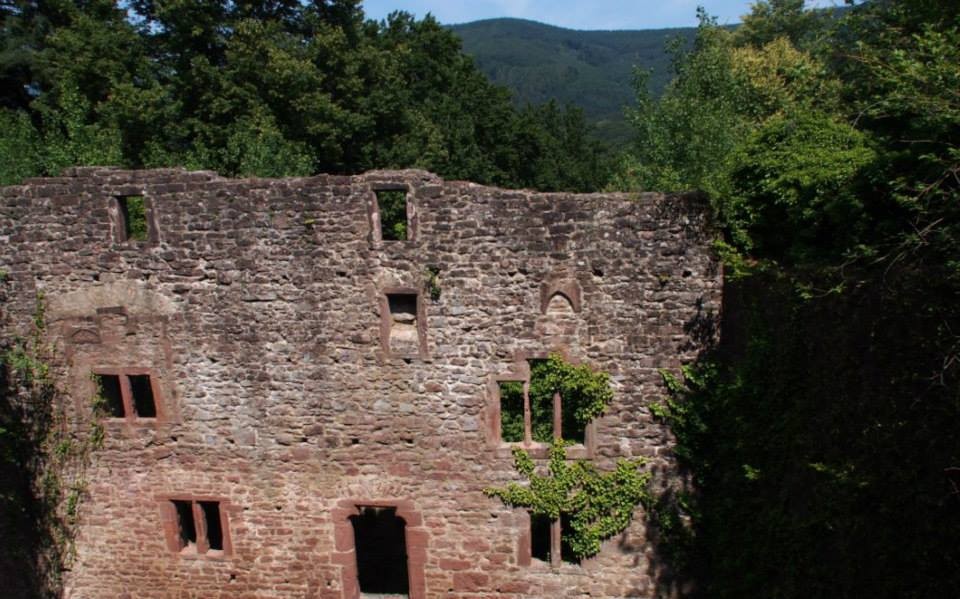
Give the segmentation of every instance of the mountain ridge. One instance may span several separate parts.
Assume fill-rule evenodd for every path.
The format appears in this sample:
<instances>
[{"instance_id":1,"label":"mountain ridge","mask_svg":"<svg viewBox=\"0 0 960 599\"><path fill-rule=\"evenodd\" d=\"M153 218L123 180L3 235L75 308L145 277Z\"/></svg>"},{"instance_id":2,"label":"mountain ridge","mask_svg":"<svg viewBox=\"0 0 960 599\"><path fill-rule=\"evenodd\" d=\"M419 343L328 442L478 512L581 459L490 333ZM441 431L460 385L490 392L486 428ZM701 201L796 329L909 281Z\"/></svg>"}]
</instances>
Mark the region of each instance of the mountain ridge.
<instances>
[{"instance_id":1,"label":"mountain ridge","mask_svg":"<svg viewBox=\"0 0 960 599\"><path fill-rule=\"evenodd\" d=\"M518 104L537 104L552 100L581 107L589 121L597 126L599 137L617 144L623 143L630 135L623 110L635 102L634 67L650 71L649 87L657 95L671 78L671 61L665 45L678 36L688 44L696 33L695 27L630 30L581 30L565 28L525 19L494 18L447 26L462 39L464 52L473 57L479 69L494 82L510 88Z\"/></svg>"}]
</instances>

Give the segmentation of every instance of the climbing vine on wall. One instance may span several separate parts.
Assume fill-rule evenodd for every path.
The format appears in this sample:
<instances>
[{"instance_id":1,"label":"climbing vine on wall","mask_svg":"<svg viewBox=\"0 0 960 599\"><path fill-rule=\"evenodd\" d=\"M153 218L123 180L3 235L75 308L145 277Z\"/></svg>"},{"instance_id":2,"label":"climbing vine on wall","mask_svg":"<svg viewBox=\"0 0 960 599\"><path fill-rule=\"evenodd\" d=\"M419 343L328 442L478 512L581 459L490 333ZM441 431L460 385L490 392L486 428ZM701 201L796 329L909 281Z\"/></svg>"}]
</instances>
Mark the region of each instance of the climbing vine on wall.
<instances>
[{"instance_id":1,"label":"climbing vine on wall","mask_svg":"<svg viewBox=\"0 0 960 599\"><path fill-rule=\"evenodd\" d=\"M531 369L529 395L534 420L532 426L533 440L550 443L554 437L552 425L552 405L554 393L559 393L562 399L562 436L568 440L582 441L583 431L590 421L602 414L614 397L607 373L596 371L586 364L574 365L567 362L558 354L552 354L545 360L531 360Z\"/></svg>"},{"instance_id":2,"label":"climbing vine on wall","mask_svg":"<svg viewBox=\"0 0 960 599\"><path fill-rule=\"evenodd\" d=\"M537 474L534 462L524 450L516 447L513 452L516 469L530 481L527 485L511 483L505 487L485 489L487 496L498 497L508 505L526 508L534 515L548 517L555 520L565 516L569 517L570 527L569 536L564 539L577 559L592 556L599 552L602 541L626 529L638 504L647 502L651 498L648 490L651 474L640 469L645 463L644 459L620 460L613 471L601 472L593 465L583 460L567 463L563 439L556 439L551 448L547 475Z\"/></svg>"},{"instance_id":3,"label":"climbing vine on wall","mask_svg":"<svg viewBox=\"0 0 960 599\"><path fill-rule=\"evenodd\" d=\"M576 558L589 557L599 552L602 541L626 529L638 504L647 502L650 497L648 490L651 474L641 470L646 460L620 460L613 471L603 473L587 461L566 462L567 430L582 430L590 421L602 414L613 397L608 374L596 371L586 365L571 365L553 353L545 360L532 361L529 394L533 415L546 414L549 418L533 421L533 438L538 441L552 439L547 474L538 474L535 464L527 452L520 448L513 449L516 470L530 481L525 485L513 483L501 488L485 489L487 496L497 497L510 506L527 508L533 515L569 521L569 530L564 533L564 542ZM563 408L564 424L561 435L554 438L550 416L554 393L560 393ZM522 393L522 387L517 383L515 392Z\"/></svg>"},{"instance_id":4,"label":"climbing vine on wall","mask_svg":"<svg viewBox=\"0 0 960 599\"><path fill-rule=\"evenodd\" d=\"M25 584L38 596L58 596L62 572L74 559L73 535L87 487L86 473L92 461L94 451L102 446L104 435L100 420L103 415L103 403L98 393L90 410L91 421L85 426L73 426L69 423L61 390L56 383L50 364L54 350L47 338L44 297L38 293L30 334L22 338L15 338L2 355L5 382L0 403L0 441L4 471L16 481L8 481L11 492L0 498L6 514L16 514L23 522L0 521L0 526L8 535L5 562L27 562L30 567Z\"/></svg>"}]
</instances>

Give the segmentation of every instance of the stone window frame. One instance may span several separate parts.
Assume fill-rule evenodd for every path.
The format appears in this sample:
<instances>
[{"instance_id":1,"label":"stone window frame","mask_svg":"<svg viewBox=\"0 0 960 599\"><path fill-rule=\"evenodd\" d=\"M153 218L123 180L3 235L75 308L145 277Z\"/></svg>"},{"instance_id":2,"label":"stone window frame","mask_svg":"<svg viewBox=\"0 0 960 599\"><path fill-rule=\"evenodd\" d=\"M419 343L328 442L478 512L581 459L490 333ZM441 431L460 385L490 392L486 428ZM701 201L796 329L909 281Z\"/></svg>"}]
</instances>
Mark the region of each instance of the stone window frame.
<instances>
[{"instance_id":1,"label":"stone window frame","mask_svg":"<svg viewBox=\"0 0 960 599\"><path fill-rule=\"evenodd\" d=\"M383 288L380 292L378 298L380 313L380 340L382 349L386 358L417 359L426 360L428 356L426 313L426 307L423 290L415 287L393 286ZM389 295L414 295L416 299L416 310L418 341L418 350L416 354L393 351L390 346L390 332L393 324L389 303Z\"/></svg>"},{"instance_id":2,"label":"stone window frame","mask_svg":"<svg viewBox=\"0 0 960 599\"><path fill-rule=\"evenodd\" d=\"M232 509L231 501L223 496L195 494L164 494L156 496L159 507L164 538L169 553L185 559L224 560L233 557L233 544L228 512ZM180 547L179 518L173 501L191 502L196 530L197 541L193 551L188 551L188 547ZM205 516L200 506L201 502L217 502L224 548L220 550L209 549L206 532Z\"/></svg>"},{"instance_id":3,"label":"stone window frame","mask_svg":"<svg viewBox=\"0 0 960 599\"><path fill-rule=\"evenodd\" d=\"M519 352L513 363L502 373L489 375L487 384L488 444L498 457L511 457L513 448L518 447L524 450L534 459L545 459L549 457L550 443L532 441L532 414L529 396L530 373L529 360L547 359L551 353L559 353L567 361L576 364L578 360L570 358L565 351L535 352ZM501 425L501 405L500 386L501 382L522 382L524 391L524 440L520 442L506 442L502 440ZM584 430L584 443L566 446L566 459L594 459L596 452L596 439L597 435L596 418L587 424ZM562 423L562 399L556 393L553 402L553 415L554 435L556 435Z\"/></svg>"},{"instance_id":4,"label":"stone window frame","mask_svg":"<svg viewBox=\"0 0 960 599\"><path fill-rule=\"evenodd\" d=\"M397 517L403 519L406 548L408 575L408 599L424 599L426 595L425 565L427 560L428 534L419 511L415 507L411 500L395 499L341 499L331 513L334 532L334 550L331 556L331 562L341 567L341 599L359 599L360 593L354 529L350 517L359 516L361 508L395 508Z\"/></svg>"},{"instance_id":5,"label":"stone window frame","mask_svg":"<svg viewBox=\"0 0 960 599\"><path fill-rule=\"evenodd\" d=\"M549 565L553 569L561 567L565 563L571 565L579 566L582 562L563 561L562 550L562 520L558 518L551 521L550 526L550 562L537 559L536 562ZM534 563L532 551L532 517L529 511L525 511L525 527L518 540L517 547L517 564L522 567L531 567Z\"/></svg>"},{"instance_id":6,"label":"stone window frame","mask_svg":"<svg viewBox=\"0 0 960 599\"><path fill-rule=\"evenodd\" d=\"M116 193L110 197L108 205L108 214L112 231L113 243L125 245L145 246L157 244L159 240L159 228L157 224L155 207L152 199L144 190L132 190L128 193ZM147 240L133 240L127 238L127 224L120 202L131 197L141 197L143 201L144 212L147 228Z\"/></svg>"},{"instance_id":7,"label":"stone window frame","mask_svg":"<svg viewBox=\"0 0 960 599\"><path fill-rule=\"evenodd\" d=\"M160 381L155 369L146 367L94 367L90 372L95 376L118 376L120 380L121 398L124 411L124 417L106 417L105 420L109 422L125 422L132 425L140 423L145 424L156 424L165 423L169 421L163 396ZM136 415L133 396L129 376L149 376L156 414L156 417L142 417Z\"/></svg>"},{"instance_id":8,"label":"stone window frame","mask_svg":"<svg viewBox=\"0 0 960 599\"><path fill-rule=\"evenodd\" d=\"M405 183L376 182L369 185L367 209L370 231L369 239L372 247L377 248L382 248L386 245L393 246L418 242L419 226L419 220L412 186ZM377 192L404 191L405 197L407 224L407 238L403 240L384 240L382 234L382 224L380 218L380 211Z\"/></svg>"}]
</instances>

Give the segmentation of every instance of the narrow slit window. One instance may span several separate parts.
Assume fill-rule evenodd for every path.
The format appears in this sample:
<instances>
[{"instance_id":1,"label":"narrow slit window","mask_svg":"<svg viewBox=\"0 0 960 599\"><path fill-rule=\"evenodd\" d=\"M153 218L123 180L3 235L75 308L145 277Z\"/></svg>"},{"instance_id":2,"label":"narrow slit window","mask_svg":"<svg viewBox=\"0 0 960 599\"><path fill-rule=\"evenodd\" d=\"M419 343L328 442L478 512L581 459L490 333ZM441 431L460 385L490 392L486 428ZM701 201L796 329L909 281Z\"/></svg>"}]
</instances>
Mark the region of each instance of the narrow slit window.
<instances>
[{"instance_id":1,"label":"narrow slit window","mask_svg":"<svg viewBox=\"0 0 960 599\"><path fill-rule=\"evenodd\" d=\"M148 230L146 210L143 196L124 196L117 198L117 202L123 229L123 237L120 241L130 240L135 241L144 241L148 239Z\"/></svg>"},{"instance_id":2,"label":"narrow slit window","mask_svg":"<svg viewBox=\"0 0 960 599\"><path fill-rule=\"evenodd\" d=\"M552 522L549 516L530 514L530 522L531 558L546 562L550 562L551 543L551 526Z\"/></svg>"},{"instance_id":3,"label":"narrow slit window","mask_svg":"<svg viewBox=\"0 0 960 599\"><path fill-rule=\"evenodd\" d=\"M400 355L414 355L419 353L420 347L420 333L418 319L418 296L414 294L397 293L387 295L389 311L389 346L390 352Z\"/></svg>"},{"instance_id":4,"label":"narrow slit window","mask_svg":"<svg viewBox=\"0 0 960 599\"><path fill-rule=\"evenodd\" d=\"M176 510L178 531L179 547L182 550L189 547L196 547L197 543L197 531L193 511L193 502L174 500L173 504Z\"/></svg>"},{"instance_id":5,"label":"narrow slit window","mask_svg":"<svg viewBox=\"0 0 960 599\"><path fill-rule=\"evenodd\" d=\"M392 189L390 190L376 190L376 194L381 230L381 238L386 241L396 241L409 239L410 230L408 217L407 200L407 191L402 189Z\"/></svg>"},{"instance_id":6,"label":"narrow slit window","mask_svg":"<svg viewBox=\"0 0 960 599\"><path fill-rule=\"evenodd\" d=\"M525 429L524 416L524 383L520 381L501 381L499 385L500 413L500 422L501 442L523 442Z\"/></svg>"},{"instance_id":7,"label":"narrow slit window","mask_svg":"<svg viewBox=\"0 0 960 599\"><path fill-rule=\"evenodd\" d=\"M99 395L103 402L102 406L107 416L114 418L122 418L126 415L122 396L122 389L119 375L95 375L98 387Z\"/></svg>"},{"instance_id":8,"label":"narrow slit window","mask_svg":"<svg viewBox=\"0 0 960 599\"><path fill-rule=\"evenodd\" d=\"M378 594L407 596L409 592L409 585L405 531L405 521L396 515L396 507L361 507L359 515L350 517L354 532L359 588L362 594Z\"/></svg>"},{"instance_id":9,"label":"narrow slit window","mask_svg":"<svg viewBox=\"0 0 960 599\"><path fill-rule=\"evenodd\" d=\"M223 550L223 534L220 515L219 502L200 501L199 503L203 514L206 527L207 543L210 550Z\"/></svg>"},{"instance_id":10,"label":"narrow slit window","mask_svg":"<svg viewBox=\"0 0 960 599\"><path fill-rule=\"evenodd\" d=\"M157 414L151 381L149 375L131 375L129 377L134 409L137 416L143 418L155 418Z\"/></svg>"}]
</instances>

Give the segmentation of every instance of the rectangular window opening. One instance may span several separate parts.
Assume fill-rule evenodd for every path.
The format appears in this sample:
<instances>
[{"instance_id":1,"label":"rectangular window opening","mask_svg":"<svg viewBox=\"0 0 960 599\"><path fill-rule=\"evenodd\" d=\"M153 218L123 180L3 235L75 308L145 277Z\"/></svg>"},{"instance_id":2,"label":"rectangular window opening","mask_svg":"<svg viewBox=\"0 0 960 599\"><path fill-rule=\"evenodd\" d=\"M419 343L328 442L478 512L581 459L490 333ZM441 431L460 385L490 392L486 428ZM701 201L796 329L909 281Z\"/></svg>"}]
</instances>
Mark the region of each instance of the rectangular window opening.
<instances>
[{"instance_id":1,"label":"rectangular window opening","mask_svg":"<svg viewBox=\"0 0 960 599\"><path fill-rule=\"evenodd\" d=\"M193 501L188 501L174 500L173 502L177 516L179 546L181 550L190 547L196 547L197 541L197 531L193 511Z\"/></svg>"},{"instance_id":2,"label":"rectangular window opening","mask_svg":"<svg viewBox=\"0 0 960 599\"><path fill-rule=\"evenodd\" d=\"M409 239L409 226L407 208L407 191L402 189L392 189L390 190L379 190L375 191L380 219L381 233L381 238L386 241L396 241Z\"/></svg>"},{"instance_id":3,"label":"rectangular window opening","mask_svg":"<svg viewBox=\"0 0 960 599\"><path fill-rule=\"evenodd\" d=\"M359 514L350 517L354 532L358 579L360 590L362 594L375 594L409 596L409 586L405 532L405 521L396 515L396 507L359 507Z\"/></svg>"},{"instance_id":4,"label":"rectangular window opening","mask_svg":"<svg viewBox=\"0 0 960 599\"><path fill-rule=\"evenodd\" d=\"M98 386L99 395L103 402L102 407L108 417L117 418L123 418L125 415L120 378L118 375L95 375Z\"/></svg>"},{"instance_id":5,"label":"rectangular window opening","mask_svg":"<svg viewBox=\"0 0 960 599\"><path fill-rule=\"evenodd\" d=\"M149 375L130 375L129 378L132 395L134 409L137 416L143 418L156 418L157 412L150 377Z\"/></svg>"},{"instance_id":6,"label":"rectangular window opening","mask_svg":"<svg viewBox=\"0 0 960 599\"><path fill-rule=\"evenodd\" d=\"M208 545L210 550L223 550L223 532L221 524L219 502L200 501L199 503L204 517Z\"/></svg>"},{"instance_id":7,"label":"rectangular window opening","mask_svg":"<svg viewBox=\"0 0 960 599\"><path fill-rule=\"evenodd\" d=\"M144 241L148 239L148 229L144 199L142 196L124 196L117 198L117 201L123 226L125 240Z\"/></svg>"},{"instance_id":8,"label":"rectangular window opening","mask_svg":"<svg viewBox=\"0 0 960 599\"><path fill-rule=\"evenodd\" d=\"M550 562L551 541L551 519L543 515L537 515L530 513L530 520L531 558L546 562Z\"/></svg>"},{"instance_id":9,"label":"rectangular window opening","mask_svg":"<svg viewBox=\"0 0 960 599\"><path fill-rule=\"evenodd\" d=\"M524 383L520 381L500 381L499 386L500 410L500 429L502 442L523 442L525 426L524 419Z\"/></svg>"},{"instance_id":10,"label":"rectangular window opening","mask_svg":"<svg viewBox=\"0 0 960 599\"><path fill-rule=\"evenodd\" d=\"M414 355L419 353L420 345L418 322L418 296L414 294L397 294L387 294L389 309L389 348L391 352L403 355Z\"/></svg>"}]
</instances>

